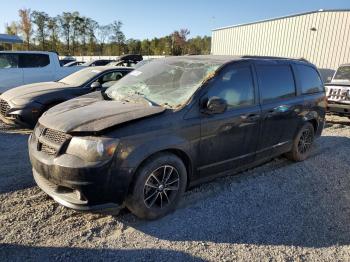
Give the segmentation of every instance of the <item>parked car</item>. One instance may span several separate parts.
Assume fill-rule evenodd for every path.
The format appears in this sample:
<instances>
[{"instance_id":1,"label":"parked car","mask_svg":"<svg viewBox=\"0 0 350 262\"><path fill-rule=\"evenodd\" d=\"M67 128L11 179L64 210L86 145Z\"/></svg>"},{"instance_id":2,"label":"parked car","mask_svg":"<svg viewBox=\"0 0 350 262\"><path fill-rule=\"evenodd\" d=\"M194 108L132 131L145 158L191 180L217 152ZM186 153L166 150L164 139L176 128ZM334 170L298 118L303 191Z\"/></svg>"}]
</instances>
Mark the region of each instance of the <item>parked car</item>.
<instances>
[{"instance_id":1,"label":"parked car","mask_svg":"<svg viewBox=\"0 0 350 262\"><path fill-rule=\"evenodd\" d=\"M110 63L107 65L114 66L120 66L133 67L138 63L141 61L143 61L143 59L142 55L132 54L127 54L129 55L124 55L120 56L117 60Z\"/></svg>"},{"instance_id":2,"label":"parked car","mask_svg":"<svg viewBox=\"0 0 350 262\"><path fill-rule=\"evenodd\" d=\"M89 67L92 66L104 66L110 63L115 61L116 60L102 59L97 59L99 60L94 60L81 64L81 66Z\"/></svg>"},{"instance_id":3,"label":"parked car","mask_svg":"<svg viewBox=\"0 0 350 262\"><path fill-rule=\"evenodd\" d=\"M333 114L337 114L337 115L350 117L350 64L344 64L339 67L333 77L330 83L326 83L325 85L328 104L327 107L327 111Z\"/></svg>"},{"instance_id":4,"label":"parked car","mask_svg":"<svg viewBox=\"0 0 350 262\"><path fill-rule=\"evenodd\" d=\"M74 73L56 82L44 82L21 86L7 91L0 96L0 119L8 124L23 126L33 128L39 117L49 108L62 102L91 92L109 87L108 82L111 81L114 83L134 69L130 68L122 67L89 67Z\"/></svg>"},{"instance_id":5,"label":"parked car","mask_svg":"<svg viewBox=\"0 0 350 262\"><path fill-rule=\"evenodd\" d=\"M2 51L0 54L0 94L14 87L26 84L49 81L55 81L60 79L81 69L78 67L61 67L56 53L52 52L21 51L20 51Z\"/></svg>"},{"instance_id":6,"label":"parked car","mask_svg":"<svg viewBox=\"0 0 350 262\"><path fill-rule=\"evenodd\" d=\"M175 208L185 190L193 185L254 166L282 154L295 161L302 161L309 156L315 136L320 136L325 122L325 95L323 83L315 66L305 61L286 59L272 59L256 57L206 56L186 56L157 59L133 71L107 90L104 96L97 92L65 102L52 108L42 116L29 140L29 153L35 180L44 191L62 205L79 210L87 210L126 206L140 218L155 219L167 214Z\"/></svg>"},{"instance_id":7,"label":"parked car","mask_svg":"<svg viewBox=\"0 0 350 262\"><path fill-rule=\"evenodd\" d=\"M65 56L65 57L59 60L61 66L63 66L71 62L77 61L76 60L74 57L70 56Z\"/></svg>"},{"instance_id":8,"label":"parked car","mask_svg":"<svg viewBox=\"0 0 350 262\"><path fill-rule=\"evenodd\" d=\"M78 66L81 65L85 63L84 61L73 61L68 63L67 63L63 66L66 67Z\"/></svg>"},{"instance_id":9,"label":"parked car","mask_svg":"<svg viewBox=\"0 0 350 262\"><path fill-rule=\"evenodd\" d=\"M139 62L135 65L134 64L133 68L136 69L144 65L149 63L150 62L154 60L154 58L150 58L146 60L143 60Z\"/></svg>"}]
</instances>

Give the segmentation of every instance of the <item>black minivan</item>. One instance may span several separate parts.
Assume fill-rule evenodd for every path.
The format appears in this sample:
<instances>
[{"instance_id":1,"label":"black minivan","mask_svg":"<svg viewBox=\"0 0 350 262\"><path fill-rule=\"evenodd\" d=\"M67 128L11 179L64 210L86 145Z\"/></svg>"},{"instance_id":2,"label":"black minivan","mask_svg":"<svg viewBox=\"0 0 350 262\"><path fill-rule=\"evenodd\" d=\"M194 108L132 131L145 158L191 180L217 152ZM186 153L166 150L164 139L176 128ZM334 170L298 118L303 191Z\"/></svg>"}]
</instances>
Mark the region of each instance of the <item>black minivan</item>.
<instances>
[{"instance_id":1,"label":"black minivan","mask_svg":"<svg viewBox=\"0 0 350 262\"><path fill-rule=\"evenodd\" d=\"M320 135L324 126L326 101L323 83L315 66L303 60L265 57L201 56L186 56L157 59L133 71L108 89L105 93L95 92L60 104L52 108L42 116L29 140L29 152L35 180L45 192L62 205L79 210L91 210L125 206L139 217L149 219L158 218L174 210L182 195L187 188L219 176L232 174L263 162L282 154L295 161L302 161L309 155L314 139Z\"/></svg>"}]
</instances>

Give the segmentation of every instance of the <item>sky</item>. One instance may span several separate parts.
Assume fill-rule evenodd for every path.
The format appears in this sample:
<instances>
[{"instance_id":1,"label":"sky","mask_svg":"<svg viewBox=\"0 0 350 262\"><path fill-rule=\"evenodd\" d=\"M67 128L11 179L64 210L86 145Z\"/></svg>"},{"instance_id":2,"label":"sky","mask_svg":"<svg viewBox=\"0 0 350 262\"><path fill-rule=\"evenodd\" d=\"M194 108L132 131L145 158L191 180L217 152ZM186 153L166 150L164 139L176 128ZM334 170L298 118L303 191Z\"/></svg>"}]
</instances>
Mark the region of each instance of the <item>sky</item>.
<instances>
[{"instance_id":1,"label":"sky","mask_svg":"<svg viewBox=\"0 0 350 262\"><path fill-rule=\"evenodd\" d=\"M18 20L18 9L23 8L30 8L31 10L44 11L50 15L55 16L62 13L63 11L68 12L79 11L80 14L91 18L102 24L108 24L115 20L121 20L124 24L122 29L127 38L144 39L164 36L182 28L188 28L191 32L190 37L211 35L211 30L216 28L283 16L298 13L323 9L350 9L350 0L259 0L177 0L173 1L161 0L40 0L7 0L2 3L0 11L0 34L5 30L5 24Z\"/></svg>"}]
</instances>

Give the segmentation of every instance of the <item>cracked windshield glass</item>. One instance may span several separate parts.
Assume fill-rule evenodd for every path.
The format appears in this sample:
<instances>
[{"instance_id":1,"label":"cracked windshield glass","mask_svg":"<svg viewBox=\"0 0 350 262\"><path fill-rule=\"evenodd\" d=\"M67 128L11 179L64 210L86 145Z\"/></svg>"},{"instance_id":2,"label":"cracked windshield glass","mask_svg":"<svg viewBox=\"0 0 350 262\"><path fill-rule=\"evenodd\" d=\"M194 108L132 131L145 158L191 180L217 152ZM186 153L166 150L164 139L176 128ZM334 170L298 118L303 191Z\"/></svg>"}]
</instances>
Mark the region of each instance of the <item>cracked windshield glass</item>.
<instances>
[{"instance_id":1,"label":"cracked windshield glass","mask_svg":"<svg viewBox=\"0 0 350 262\"><path fill-rule=\"evenodd\" d=\"M107 96L114 100L136 102L141 99L146 100L152 104L159 105L170 108L176 108L180 107L190 99L193 94L201 85L205 80L211 77L216 70L222 63L217 61L199 60L188 58L166 58L153 61L135 70L109 88L106 92Z\"/></svg>"}]
</instances>

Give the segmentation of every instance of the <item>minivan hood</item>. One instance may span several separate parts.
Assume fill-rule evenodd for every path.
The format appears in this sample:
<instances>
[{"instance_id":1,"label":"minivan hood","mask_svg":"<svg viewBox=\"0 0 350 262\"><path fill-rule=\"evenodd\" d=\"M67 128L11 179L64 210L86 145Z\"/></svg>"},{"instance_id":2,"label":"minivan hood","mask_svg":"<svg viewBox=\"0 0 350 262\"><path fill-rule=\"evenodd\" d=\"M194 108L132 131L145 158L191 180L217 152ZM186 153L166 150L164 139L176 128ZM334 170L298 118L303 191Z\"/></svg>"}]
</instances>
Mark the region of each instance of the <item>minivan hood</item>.
<instances>
[{"instance_id":1,"label":"minivan hood","mask_svg":"<svg viewBox=\"0 0 350 262\"><path fill-rule=\"evenodd\" d=\"M7 101L13 101L16 105L16 99L29 99L27 100L35 99L35 97L56 91L61 90L68 87L68 86L62 83L56 82L44 82L40 83L37 83L20 86L9 90L5 92L0 96Z\"/></svg>"},{"instance_id":2,"label":"minivan hood","mask_svg":"<svg viewBox=\"0 0 350 262\"><path fill-rule=\"evenodd\" d=\"M104 100L101 94L96 95L97 91L94 95L84 96L67 101L56 106L47 111L39 120L39 123L46 127L66 133L75 132L97 132L116 125L157 114L163 112L166 108L140 103L134 103L115 101Z\"/></svg>"}]
</instances>

